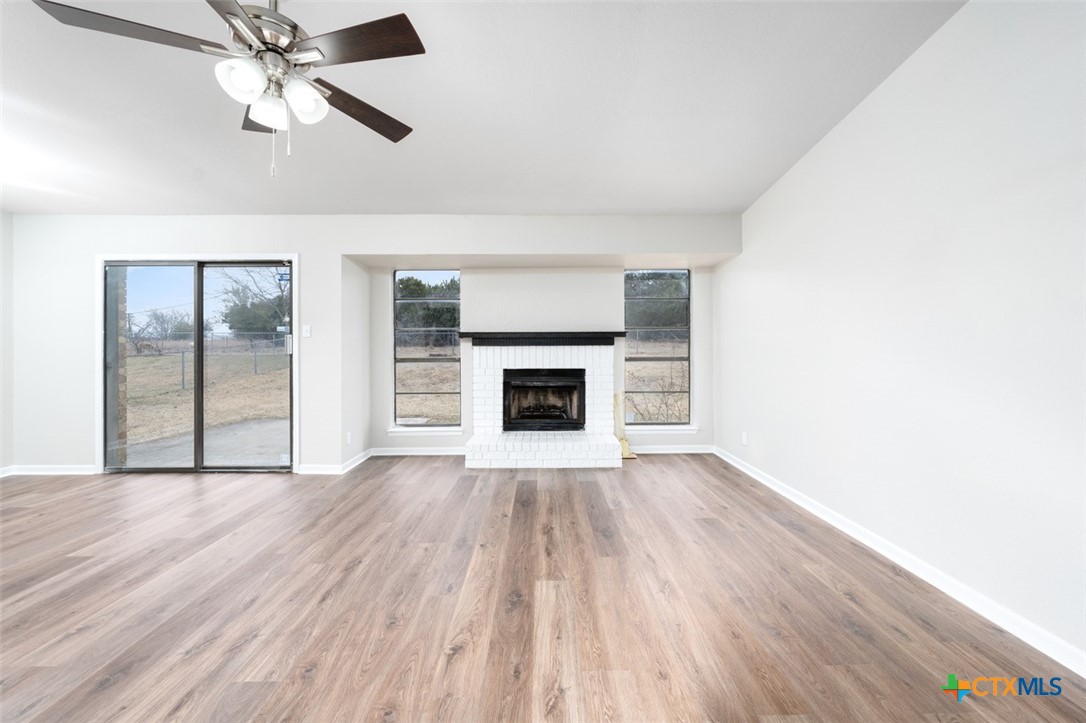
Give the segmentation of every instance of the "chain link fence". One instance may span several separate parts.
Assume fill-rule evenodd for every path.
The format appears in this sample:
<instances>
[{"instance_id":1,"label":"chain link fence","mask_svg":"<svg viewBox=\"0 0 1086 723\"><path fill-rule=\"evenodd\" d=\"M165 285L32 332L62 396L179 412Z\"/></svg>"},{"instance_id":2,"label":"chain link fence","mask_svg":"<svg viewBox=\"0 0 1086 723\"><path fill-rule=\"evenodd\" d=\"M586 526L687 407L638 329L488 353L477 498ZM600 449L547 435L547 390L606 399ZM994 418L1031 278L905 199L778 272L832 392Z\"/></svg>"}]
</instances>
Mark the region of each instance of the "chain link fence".
<instances>
[{"instance_id":1,"label":"chain link fence","mask_svg":"<svg viewBox=\"0 0 1086 723\"><path fill-rule=\"evenodd\" d=\"M289 404L288 390L290 361L286 333L210 333L204 338L204 358L206 415L208 424L227 424L261 415L273 417L283 414L280 407ZM190 334L183 338L128 341L125 350L123 392L127 406L128 444L156 440L190 432L192 428L193 391L195 374L195 347Z\"/></svg>"}]
</instances>

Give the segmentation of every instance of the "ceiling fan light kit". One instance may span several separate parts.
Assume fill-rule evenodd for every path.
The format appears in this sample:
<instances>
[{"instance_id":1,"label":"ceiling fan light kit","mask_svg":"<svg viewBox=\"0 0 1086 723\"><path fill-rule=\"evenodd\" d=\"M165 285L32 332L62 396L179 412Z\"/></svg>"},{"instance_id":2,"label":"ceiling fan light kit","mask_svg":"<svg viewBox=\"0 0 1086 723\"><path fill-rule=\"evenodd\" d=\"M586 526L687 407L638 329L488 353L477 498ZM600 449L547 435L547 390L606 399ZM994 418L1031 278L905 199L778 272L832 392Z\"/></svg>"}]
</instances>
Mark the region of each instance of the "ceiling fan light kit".
<instances>
[{"instance_id":1,"label":"ceiling fan light kit","mask_svg":"<svg viewBox=\"0 0 1086 723\"><path fill-rule=\"evenodd\" d=\"M282 98L268 93L264 93L258 97L249 108L249 117L252 121L276 130L289 130L289 120L286 101Z\"/></svg>"},{"instance_id":2,"label":"ceiling fan light kit","mask_svg":"<svg viewBox=\"0 0 1086 723\"><path fill-rule=\"evenodd\" d=\"M215 74L220 85L231 98L243 104L253 106L248 115L252 121L276 130L288 130L288 120L286 116L286 106L290 107L299 121L305 124L315 124L327 115L329 104L307 81L297 74L297 66L280 54L270 51L264 51L256 54L255 59L244 57L222 61L216 65Z\"/></svg>"},{"instance_id":3,"label":"ceiling fan light kit","mask_svg":"<svg viewBox=\"0 0 1086 723\"><path fill-rule=\"evenodd\" d=\"M408 126L324 80L304 77L310 68L426 53L413 26L404 13L311 37L292 20L277 11L277 0L270 0L270 8L239 4L234 0L205 0L229 26L236 53L217 43L47 0L32 1L60 23L227 58L215 66L215 76L222 89L235 101L249 106L243 124L243 130L288 130L290 111L303 124L319 123L333 107L396 143L413 130Z\"/></svg>"},{"instance_id":4,"label":"ceiling fan light kit","mask_svg":"<svg viewBox=\"0 0 1086 723\"><path fill-rule=\"evenodd\" d=\"M284 86L283 91L284 98L297 119L304 124L314 124L320 122L328 113L330 106L326 99L306 81L300 78L293 78Z\"/></svg>"},{"instance_id":5,"label":"ceiling fan light kit","mask_svg":"<svg viewBox=\"0 0 1086 723\"><path fill-rule=\"evenodd\" d=\"M222 61L215 66L215 76L223 90L232 98L240 103L248 105L258 99L267 87L268 80L263 68L256 61L249 58L236 58Z\"/></svg>"}]
</instances>

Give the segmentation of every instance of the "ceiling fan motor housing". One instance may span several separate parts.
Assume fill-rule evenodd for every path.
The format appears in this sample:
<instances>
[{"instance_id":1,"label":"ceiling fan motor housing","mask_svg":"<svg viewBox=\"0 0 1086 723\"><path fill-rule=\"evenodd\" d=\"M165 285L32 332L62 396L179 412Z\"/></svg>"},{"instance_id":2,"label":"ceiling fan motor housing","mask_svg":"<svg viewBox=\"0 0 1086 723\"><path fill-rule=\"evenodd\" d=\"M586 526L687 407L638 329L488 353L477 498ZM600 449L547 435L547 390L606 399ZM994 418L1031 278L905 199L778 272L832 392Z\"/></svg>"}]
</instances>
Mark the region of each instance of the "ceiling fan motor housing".
<instances>
[{"instance_id":1,"label":"ceiling fan motor housing","mask_svg":"<svg viewBox=\"0 0 1086 723\"><path fill-rule=\"evenodd\" d=\"M256 61L262 65L268 78L269 82L272 87L281 86L291 74L293 64L280 54L270 50L266 50L257 53L255 57Z\"/></svg>"},{"instance_id":2,"label":"ceiling fan motor housing","mask_svg":"<svg viewBox=\"0 0 1086 723\"><path fill-rule=\"evenodd\" d=\"M288 17L274 10L254 5L243 5L241 7L261 32L265 44L270 48L287 52L292 44L300 40L306 39L310 36L296 23ZM232 38L235 45L242 51L249 51L249 43L237 30L232 27Z\"/></svg>"}]
</instances>

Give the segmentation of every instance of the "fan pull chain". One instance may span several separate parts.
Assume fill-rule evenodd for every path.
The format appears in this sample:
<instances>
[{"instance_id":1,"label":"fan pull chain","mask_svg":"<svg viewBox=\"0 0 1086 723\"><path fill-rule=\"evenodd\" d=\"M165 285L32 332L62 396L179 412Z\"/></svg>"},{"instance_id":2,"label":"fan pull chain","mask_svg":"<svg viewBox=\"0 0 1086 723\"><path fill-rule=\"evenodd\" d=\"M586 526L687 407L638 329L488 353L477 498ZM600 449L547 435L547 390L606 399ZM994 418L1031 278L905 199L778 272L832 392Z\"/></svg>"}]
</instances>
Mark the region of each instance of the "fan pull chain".
<instances>
[{"instance_id":1,"label":"fan pull chain","mask_svg":"<svg viewBox=\"0 0 1086 723\"><path fill-rule=\"evenodd\" d=\"M273 129L271 133L272 147L272 158L270 170L270 174L272 178L276 178L276 162L275 145L276 133L278 132Z\"/></svg>"},{"instance_id":2,"label":"fan pull chain","mask_svg":"<svg viewBox=\"0 0 1086 723\"><path fill-rule=\"evenodd\" d=\"M287 115L287 131L286 142L287 156L289 157L291 154L291 145L292 127L291 114L288 108Z\"/></svg>"}]
</instances>

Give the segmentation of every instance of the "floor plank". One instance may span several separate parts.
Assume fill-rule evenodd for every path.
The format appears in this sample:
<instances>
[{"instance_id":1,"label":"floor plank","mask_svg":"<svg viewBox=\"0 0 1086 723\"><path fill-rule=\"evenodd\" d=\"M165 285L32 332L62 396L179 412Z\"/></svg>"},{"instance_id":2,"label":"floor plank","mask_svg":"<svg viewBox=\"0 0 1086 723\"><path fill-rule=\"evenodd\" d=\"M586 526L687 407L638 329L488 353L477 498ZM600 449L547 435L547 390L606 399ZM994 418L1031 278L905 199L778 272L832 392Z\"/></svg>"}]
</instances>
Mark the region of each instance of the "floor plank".
<instances>
[{"instance_id":1,"label":"floor plank","mask_svg":"<svg viewBox=\"0 0 1086 723\"><path fill-rule=\"evenodd\" d=\"M913 721L1086 720L1086 682L920 580L710 455L672 455L629 460L618 470L465 470L460 457L373 458L343 477L270 474L135 474L82 477L13 477L0 481L0 719L5 721L292 720L335 721ZM968 697L961 704L940 690L950 672L962 678L983 675L1061 676L1064 693L1057 697Z\"/></svg>"}]
</instances>

